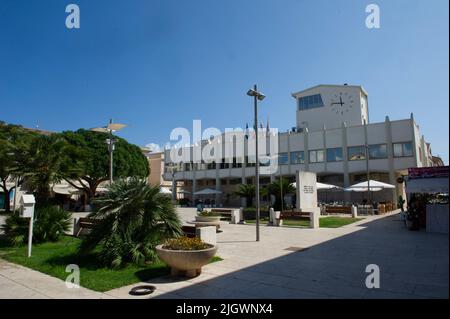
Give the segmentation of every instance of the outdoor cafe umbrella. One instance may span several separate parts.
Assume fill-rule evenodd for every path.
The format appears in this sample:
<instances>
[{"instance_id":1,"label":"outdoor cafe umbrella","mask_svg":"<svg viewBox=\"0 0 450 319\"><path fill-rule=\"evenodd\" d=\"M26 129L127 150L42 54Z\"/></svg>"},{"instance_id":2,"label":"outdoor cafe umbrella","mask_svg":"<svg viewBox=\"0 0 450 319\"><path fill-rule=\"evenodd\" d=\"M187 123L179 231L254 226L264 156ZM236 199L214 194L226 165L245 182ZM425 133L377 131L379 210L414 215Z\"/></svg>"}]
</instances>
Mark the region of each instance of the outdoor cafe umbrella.
<instances>
[{"instance_id":1,"label":"outdoor cafe umbrella","mask_svg":"<svg viewBox=\"0 0 450 319\"><path fill-rule=\"evenodd\" d=\"M341 189L341 187L335 185L322 183L316 182L316 189L319 190L326 190ZM295 182L290 184L292 185L290 186L296 187L296 183Z\"/></svg>"},{"instance_id":2,"label":"outdoor cafe umbrella","mask_svg":"<svg viewBox=\"0 0 450 319\"><path fill-rule=\"evenodd\" d=\"M162 187L160 189L160 193L165 194L172 194L172 190L171 192L169 189Z\"/></svg>"},{"instance_id":3,"label":"outdoor cafe umbrella","mask_svg":"<svg viewBox=\"0 0 450 319\"><path fill-rule=\"evenodd\" d=\"M393 189L396 187L393 185L373 180L369 180L369 182L367 181L361 182L344 189L345 191L364 192L368 192L370 189L370 192L375 192L380 191L384 189Z\"/></svg>"},{"instance_id":4,"label":"outdoor cafe umbrella","mask_svg":"<svg viewBox=\"0 0 450 319\"><path fill-rule=\"evenodd\" d=\"M347 188L345 188L345 192L346 191L367 192L369 190L373 192L374 191L380 191L384 189L393 189L396 187L393 185L373 180L369 180L369 182L366 181L355 184Z\"/></svg>"},{"instance_id":5,"label":"outdoor cafe umbrella","mask_svg":"<svg viewBox=\"0 0 450 319\"><path fill-rule=\"evenodd\" d=\"M204 189L194 193L194 195L211 195L220 194L223 192L209 188L206 188Z\"/></svg>"},{"instance_id":6,"label":"outdoor cafe umbrella","mask_svg":"<svg viewBox=\"0 0 450 319\"><path fill-rule=\"evenodd\" d=\"M322 183L318 182L316 182L316 189L319 190L323 190L327 191L332 190L338 190L343 189L340 187L335 185ZM327 201L327 197L328 192L326 192L325 195L325 201ZM296 187L296 183L294 183L290 184L294 187Z\"/></svg>"}]
</instances>

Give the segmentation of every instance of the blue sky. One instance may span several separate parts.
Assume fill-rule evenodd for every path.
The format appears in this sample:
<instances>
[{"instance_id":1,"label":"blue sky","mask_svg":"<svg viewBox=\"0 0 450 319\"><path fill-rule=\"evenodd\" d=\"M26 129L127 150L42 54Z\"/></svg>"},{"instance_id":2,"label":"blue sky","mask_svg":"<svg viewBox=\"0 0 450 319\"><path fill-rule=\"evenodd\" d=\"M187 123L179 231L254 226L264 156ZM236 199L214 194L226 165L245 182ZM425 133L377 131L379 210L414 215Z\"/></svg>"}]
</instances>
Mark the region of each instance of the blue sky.
<instances>
[{"instance_id":1,"label":"blue sky","mask_svg":"<svg viewBox=\"0 0 450 319\"><path fill-rule=\"evenodd\" d=\"M192 128L192 119L201 119L203 127L244 127L246 122L252 123L252 105L245 93L255 82L268 97L261 105L260 118L283 131L295 125L295 103L290 93L319 84L362 84L369 93L370 122L383 121L387 114L392 119L408 118L413 112L423 134L432 145L433 153L441 155L448 164L449 99L448 0L402 0L377 1L347 0L282 0L175 0L119 0L56 0L36 1L0 0L0 120L53 131L72 130L103 125L110 118L130 125L119 134L138 145L153 143L163 144L169 140L170 131L175 127ZM81 29L71 31L65 27L65 7L70 3L78 4L81 11ZM369 30L365 26L365 6L371 3L379 4L381 11L381 28Z\"/></svg>"}]
</instances>

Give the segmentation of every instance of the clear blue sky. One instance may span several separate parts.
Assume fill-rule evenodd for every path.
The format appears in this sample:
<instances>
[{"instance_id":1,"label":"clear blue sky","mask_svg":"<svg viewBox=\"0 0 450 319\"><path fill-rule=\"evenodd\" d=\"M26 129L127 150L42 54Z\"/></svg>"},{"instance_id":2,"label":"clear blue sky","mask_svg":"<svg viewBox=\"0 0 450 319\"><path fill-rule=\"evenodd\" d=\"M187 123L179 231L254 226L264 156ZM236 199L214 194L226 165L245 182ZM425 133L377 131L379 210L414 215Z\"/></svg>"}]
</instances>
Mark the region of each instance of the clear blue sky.
<instances>
[{"instance_id":1,"label":"clear blue sky","mask_svg":"<svg viewBox=\"0 0 450 319\"><path fill-rule=\"evenodd\" d=\"M203 126L226 127L244 127L246 122L252 123L252 103L245 94L248 88L256 82L267 97L261 106L260 118L265 121L269 115L271 126L285 130L295 125L295 103L290 93L318 84L361 84L369 92L370 122L383 121L387 114L392 119L408 118L412 111L427 141L432 143L433 153L441 155L448 164L449 102L449 31L448 0L392 0L386 1L332 0L189 0L128 1L100 0L52 0L38 1L0 0L0 120L53 131L72 130L103 125L111 116L115 121L130 124L120 135L139 145L168 142L171 129L178 126L192 128L192 119L202 119ZM365 6L375 2L381 7L381 29L371 31L365 27ZM65 26L65 6L70 3L79 4L81 11L81 29L68 31Z\"/></svg>"}]
</instances>

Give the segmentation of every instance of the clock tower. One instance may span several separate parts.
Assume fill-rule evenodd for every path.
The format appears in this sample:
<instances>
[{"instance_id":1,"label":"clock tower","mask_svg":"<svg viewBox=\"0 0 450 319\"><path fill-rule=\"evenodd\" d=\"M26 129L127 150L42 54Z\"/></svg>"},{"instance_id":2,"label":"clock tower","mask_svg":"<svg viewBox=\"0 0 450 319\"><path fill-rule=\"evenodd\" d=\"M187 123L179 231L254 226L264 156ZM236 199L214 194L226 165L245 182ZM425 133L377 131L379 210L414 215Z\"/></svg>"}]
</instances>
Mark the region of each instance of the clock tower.
<instances>
[{"instance_id":1,"label":"clock tower","mask_svg":"<svg viewBox=\"0 0 450 319\"><path fill-rule=\"evenodd\" d=\"M364 124L364 122L369 122L368 113L368 93L360 86L346 85L320 85L292 94L297 102L297 129L303 129L307 127L309 131L314 131L321 130L324 126L328 129L337 128L341 128L343 121L349 126L355 126Z\"/></svg>"}]
</instances>

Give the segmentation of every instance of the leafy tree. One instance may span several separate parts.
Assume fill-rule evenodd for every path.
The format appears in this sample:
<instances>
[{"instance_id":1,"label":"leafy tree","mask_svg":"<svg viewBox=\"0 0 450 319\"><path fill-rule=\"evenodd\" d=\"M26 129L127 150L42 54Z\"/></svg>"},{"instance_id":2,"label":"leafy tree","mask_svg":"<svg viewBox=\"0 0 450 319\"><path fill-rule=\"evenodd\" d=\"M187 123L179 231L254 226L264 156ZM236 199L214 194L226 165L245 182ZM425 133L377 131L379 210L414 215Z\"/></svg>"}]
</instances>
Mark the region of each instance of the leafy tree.
<instances>
[{"instance_id":1,"label":"leafy tree","mask_svg":"<svg viewBox=\"0 0 450 319\"><path fill-rule=\"evenodd\" d=\"M66 155L69 148L69 144L55 133L49 136L45 135L38 135L32 139L27 152L22 161L22 165L19 170L24 177L29 188L33 190L36 196L37 205L46 205L50 197L50 188L52 184L60 182L63 176L62 172L67 171L71 161L71 157Z\"/></svg>"},{"instance_id":2,"label":"leafy tree","mask_svg":"<svg viewBox=\"0 0 450 319\"><path fill-rule=\"evenodd\" d=\"M246 199L246 203L247 207L251 207L252 205L253 199L255 195L256 189L255 190L255 185L251 184L240 184L238 190L234 192L234 195L241 197Z\"/></svg>"},{"instance_id":3,"label":"leafy tree","mask_svg":"<svg viewBox=\"0 0 450 319\"><path fill-rule=\"evenodd\" d=\"M160 187L149 185L144 179L133 178L125 180L120 180L109 186L109 191L94 201L96 210L90 214L91 218L99 219L96 225L83 241L80 248L82 252L90 252L98 247L100 259L108 265L114 267L121 267L130 261L139 264L156 259L155 247L164 240L181 235L181 223L173 205L170 197L160 193Z\"/></svg>"},{"instance_id":4,"label":"leafy tree","mask_svg":"<svg viewBox=\"0 0 450 319\"><path fill-rule=\"evenodd\" d=\"M36 135L36 134L17 125L7 124L0 121L0 188L3 192L5 197L5 208L6 212L10 212L10 200L9 202L10 195L14 190L16 186L8 187L7 182L12 180L12 178L16 178L18 187L22 185L24 181L23 175L21 174L21 170L30 142Z\"/></svg>"},{"instance_id":5,"label":"leafy tree","mask_svg":"<svg viewBox=\"0 0 450 319\"><path fill-rule=\"evenodd\" d=\"M100 183L109 180L109 156L108 147L105 141L109 138L109 134L98 132L94 132L87 130L81 129L75 132L67 131L60 134L68 142L71 147L68 151L69 156L72 160L71 165L67 165L66 169L63 173L64 179L74 187L85 192L89 199L93 198ZM113 165L114 174L114 178L141 177L147 177L149 173L149 169L148 162L138 146L129 143L124 139L114 136L116 141L115 145ZM77 183L72 182L77 181Z\"/></svg>"},{"instance_id":6,"label":"leafy tree","mask_svg":"<svg viewBox=\"0 0 450 319\"><path fill-rule=\"evenodd\" d=\"M268 195L272 195L275 196L275 202L273 206L274 210L281 210L281 202L282 198L281 194L285 195L295 193L295 187L291 185L287 179L281 178L274 181L269 184L265 187L265 189Z\"/></svg>"}]
</instances>

